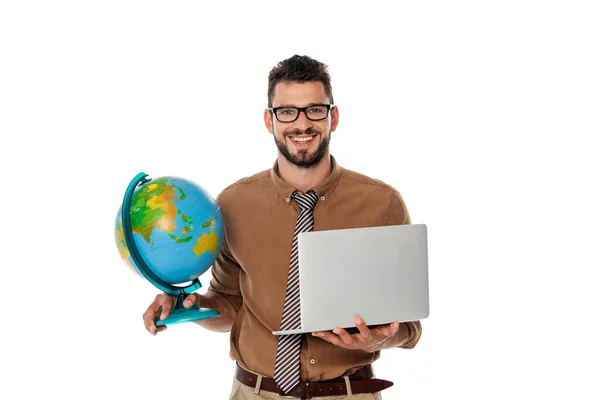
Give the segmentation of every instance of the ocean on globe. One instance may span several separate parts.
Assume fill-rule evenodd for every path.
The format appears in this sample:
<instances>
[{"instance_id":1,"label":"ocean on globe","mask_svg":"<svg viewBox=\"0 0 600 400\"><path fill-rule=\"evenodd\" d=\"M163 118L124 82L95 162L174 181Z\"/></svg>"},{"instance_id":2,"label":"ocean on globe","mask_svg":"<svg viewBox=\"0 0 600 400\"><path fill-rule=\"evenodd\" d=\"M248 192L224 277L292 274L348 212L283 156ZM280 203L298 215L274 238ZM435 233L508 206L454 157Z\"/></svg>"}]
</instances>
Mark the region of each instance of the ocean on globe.
<instances>
[{"instance_id":1,"label":"ocean on globe","mask_svg":"<svg viewBox=\"0 0 600 400\"><path fill-rule=\"evenodd\" d=\"M194 280L210 268L221 250L224 232L224 227L221 211L214 198L204 189L192 181L177 177L161 177L149 181L138 187L132 196L130 212L131 218L131 229L135 245L147 266L158 278L171 285L179 284ZM139 275L143 276L136 266L126 242L122 223L120 206L115 223L115 239L121 257L130 268Z\"/></svg>"}]
</instances>

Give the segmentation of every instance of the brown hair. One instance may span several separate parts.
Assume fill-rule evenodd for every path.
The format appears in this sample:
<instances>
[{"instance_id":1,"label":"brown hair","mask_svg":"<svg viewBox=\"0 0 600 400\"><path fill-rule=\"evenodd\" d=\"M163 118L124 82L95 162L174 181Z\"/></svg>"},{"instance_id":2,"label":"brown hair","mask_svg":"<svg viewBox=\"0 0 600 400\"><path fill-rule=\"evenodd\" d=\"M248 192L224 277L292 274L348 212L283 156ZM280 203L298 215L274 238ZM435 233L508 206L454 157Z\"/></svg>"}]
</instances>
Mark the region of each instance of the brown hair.
<instances>
[{"instance_id":1,"label":"brown hair","mask_svg":"<svg viewBox=\"0 0 600 400\"><path fill-rule=\"evenodd\" d=\"M333 99L331 83L331 79L328 70L328 66L307 56L295 55L280 62L270 71L268 79L268 108L272 107L272 103L275 86L280 82L311 82L320 81L324 86L325 92L333 105Z\"/></svg>"}]
</instances>

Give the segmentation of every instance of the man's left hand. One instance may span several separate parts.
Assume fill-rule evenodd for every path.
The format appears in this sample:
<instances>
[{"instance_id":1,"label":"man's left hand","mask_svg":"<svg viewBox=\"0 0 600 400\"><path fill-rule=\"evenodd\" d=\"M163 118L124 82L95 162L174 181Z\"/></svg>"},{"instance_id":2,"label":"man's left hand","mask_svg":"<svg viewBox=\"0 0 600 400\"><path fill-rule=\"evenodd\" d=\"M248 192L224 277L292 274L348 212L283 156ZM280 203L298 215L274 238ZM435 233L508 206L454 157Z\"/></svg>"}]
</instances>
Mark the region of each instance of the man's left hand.
<instances>
[{"instance_id":1,"label":"man's left hand","mask_svg":"<svg viewBox=\"0 0 600 400\"><path fill-rule=\"evenodd\" d=\"M399 327L399 322L394 322L390 324L376 326L369 329L362 318L356 317L355 323L359 333L351 334L343 328L337 328L332 331L326 331L314 332L313 335L321 338L333 344L346 349L361 350L371 353L380 350L386 346L398 331Z\"/></svg>"}]
</instances>

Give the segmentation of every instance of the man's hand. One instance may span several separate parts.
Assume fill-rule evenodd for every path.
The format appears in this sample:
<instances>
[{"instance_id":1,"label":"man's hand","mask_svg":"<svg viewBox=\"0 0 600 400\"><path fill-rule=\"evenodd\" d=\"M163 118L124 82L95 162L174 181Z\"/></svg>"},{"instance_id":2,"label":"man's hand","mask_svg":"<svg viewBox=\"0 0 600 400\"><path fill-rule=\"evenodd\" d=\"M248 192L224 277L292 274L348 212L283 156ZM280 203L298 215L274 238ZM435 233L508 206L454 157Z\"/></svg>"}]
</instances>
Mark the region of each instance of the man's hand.
<instances>
[{"instance_id":1,"label":"man's hand","mask_svg":"<svg viewBox=\"0 0 600 400\"><path fill-rule=\"evenodd\" d=\"M399 322L394 322L390 324L376 326L369 329L362 318L356 317L355 323L359 333L351 334L344 329L340 328L336 328L331 332L328 331L314 332L313 335L321 338L333 344L346 349L361 350L371 353L382 349L391 341L394 335L398 332L399 326Z\"/></svg>"},{"instance_id":2,"label":"man's hand","mask_svg":"<svg viewBox=\"0 0 600 400\"><path fill-rule=\"evenodd\" d=\"M155 300L151 304L143 315L144 324L147 330L154 335L167 329L166 325L156 327L155 322L158 316L159 320L164 320L170 313L174 309L177 297L163 293L156 296ZM196 293L192 293L186 297L183 304L185 308L189 308L194 304L199 305L202 296Z\"/></svg>"}]
</instances>

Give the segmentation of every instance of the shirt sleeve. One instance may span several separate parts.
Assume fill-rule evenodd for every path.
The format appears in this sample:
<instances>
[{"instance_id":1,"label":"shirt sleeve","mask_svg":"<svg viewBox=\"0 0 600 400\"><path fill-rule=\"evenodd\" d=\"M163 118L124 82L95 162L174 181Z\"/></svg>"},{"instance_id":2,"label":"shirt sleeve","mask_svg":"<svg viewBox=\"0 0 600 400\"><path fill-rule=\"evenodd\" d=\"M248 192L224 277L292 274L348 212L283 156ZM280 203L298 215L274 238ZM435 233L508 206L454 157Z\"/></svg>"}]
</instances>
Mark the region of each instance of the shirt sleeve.
<instances>
[{"instance_id":1,"label":"shirt sleeve","mask_svg":"<svg viewBox=\"0 0 600 400\"><path fill-rule=\"evenodd\" d=\"M411 224L411 218L405 203L400 193L396 190L392 189L390 202L388 214L387 225L396 225Z\"/></svg>"},{"instance_id":2,"label":"shirt sleeve","mask_svg":"<svg viewBox=\"0 0 600 400\"><path fill-rule=\"evenodd\" d=\"M211 269L212 276L208 290L220 293L226 297L235 307L237 311L242 303L242 297L240 287L240 273L241 267L232 255L227 241L226 226L222 247ZM216 202L220 203L220 197L218 197Z\"/></svg>"},{"instance_id":3,"label":"shirt sleeve","mask_svg":"<svg viewBox=\"0 0 600 400\"><path fill-rule=\"evenodd\" d=\"M387 225L396 225L411 224L411 218L406 205L401 195L398 191L393 189L391 195ZM394 341L395 347L410 349L415 347L421 337L422 331L422 326L420 321L411 321L399 324L406 326L406 330L400 328ZM404 336L406 331L408 331L408 337Z\"/></svg>"}]
</instances>

